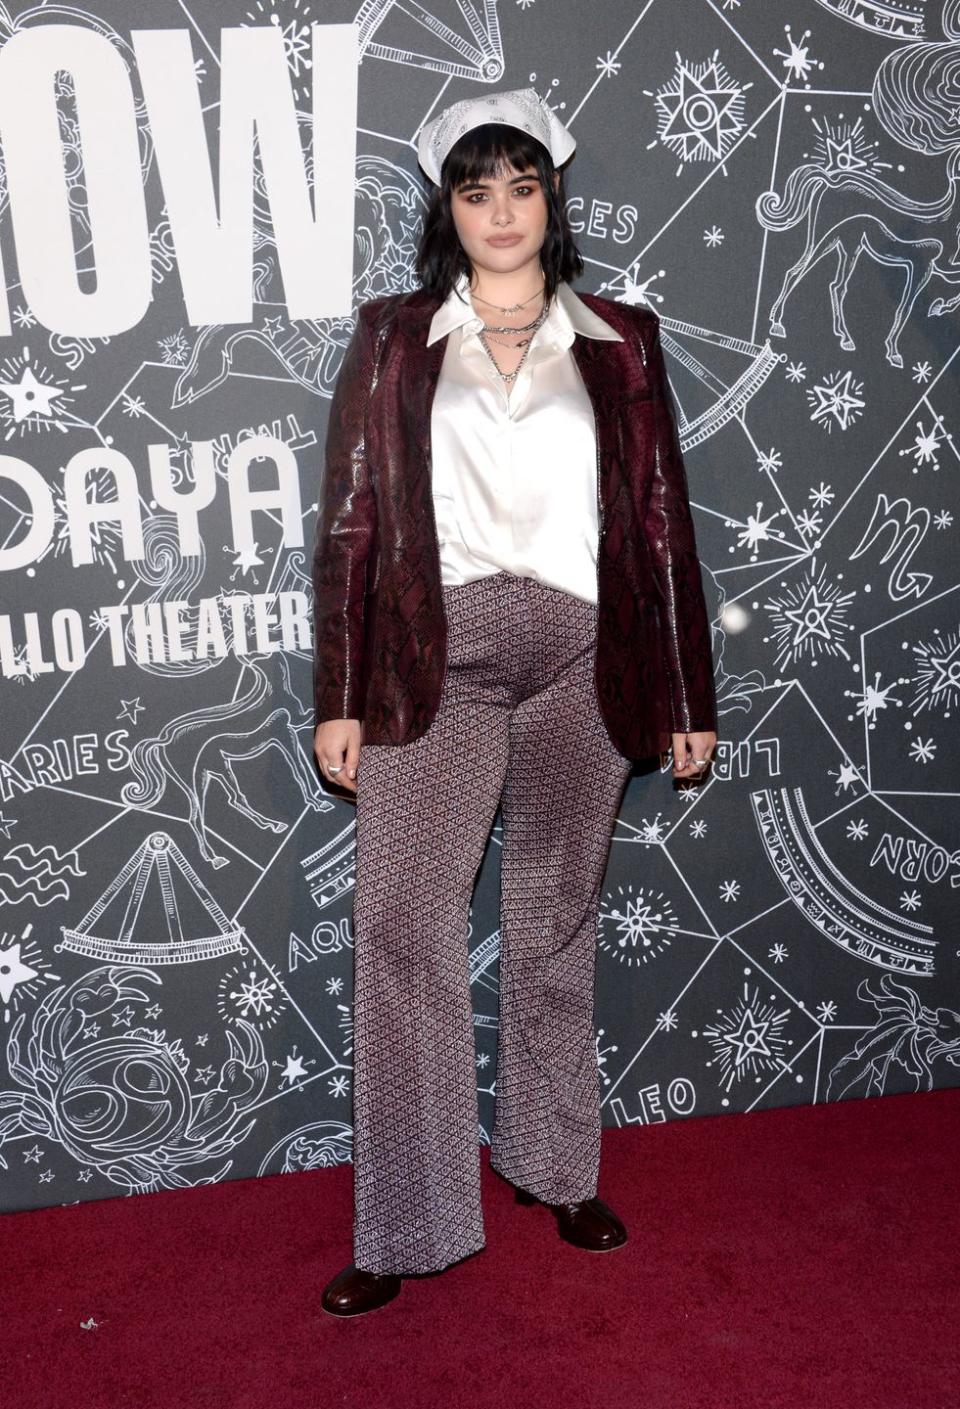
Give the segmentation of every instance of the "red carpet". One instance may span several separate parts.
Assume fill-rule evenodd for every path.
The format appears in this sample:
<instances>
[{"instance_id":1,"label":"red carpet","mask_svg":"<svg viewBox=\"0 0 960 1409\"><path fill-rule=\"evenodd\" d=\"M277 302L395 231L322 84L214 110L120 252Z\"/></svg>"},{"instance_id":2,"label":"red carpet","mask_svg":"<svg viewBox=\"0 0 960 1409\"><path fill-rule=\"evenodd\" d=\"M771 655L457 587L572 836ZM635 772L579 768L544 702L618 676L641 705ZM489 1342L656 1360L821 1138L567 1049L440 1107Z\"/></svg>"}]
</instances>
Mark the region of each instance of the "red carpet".
<instances>
[{"instance_id":1,"label":"red carpet","mask_svg":"<svg viewBox=\"0 0 960 1409\"><path fill-rule=\"evenodd\" d=\"M349 1320L327 1316L318 1306L320 1288L351 1256L352 1167L6 1215L0 1219L2 1322L0 1401L5 1409L406 1409L545 1406L563 1409L960 1409L957 1315L960 1232L960 1089L924 1094L677 1121L654 1127L606 1130L599 1192L625 1220L631 1241L608 1255L581 1251L561 1242L549 1210L515 1205L510 1188L492 1173L482 1147L487 1248L438 1275L405 1281L397 1300L369 1315Z\"/></svg>"}]
</instances>

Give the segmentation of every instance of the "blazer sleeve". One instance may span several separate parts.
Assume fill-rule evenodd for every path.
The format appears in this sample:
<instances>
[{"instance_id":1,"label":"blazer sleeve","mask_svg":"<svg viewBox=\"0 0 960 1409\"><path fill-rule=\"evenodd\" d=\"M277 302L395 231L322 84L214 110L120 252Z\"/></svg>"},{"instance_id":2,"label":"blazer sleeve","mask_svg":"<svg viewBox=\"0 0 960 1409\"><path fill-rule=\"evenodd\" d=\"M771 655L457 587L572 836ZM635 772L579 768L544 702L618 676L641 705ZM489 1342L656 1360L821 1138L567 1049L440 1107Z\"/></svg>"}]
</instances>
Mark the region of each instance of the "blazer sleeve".
<instances>
[{"instance_id":1,"label":"blazer sleeve","mask_svg":"<svg viewBox=\"0 0 960 1409\"><path fill-rule=\"evenodd\" d=\"M331 400L325 444L312 570L314 655L313 674L316 725L334 718L360 719L362 715L361 676L367 559L376 528L376 504L365 446L365 415L373 380L374 363L371 331L361 306L352 336L346 348Z\"/></svg>"},{"instance_id":2,"label":"blazer sleeve","mask_svg":"<svg viewBox=\"0 0 960 1409\"><path fill-rule=\"evenodd\" d=\"M668 679L671 732L716 731L716 703L710 627L705 603L686 478L661 343L659 321L653 313L642 335L646 372L652 393L653 422L655 429L652 480L644 526L660 597L659 607Z\"/></svg>"}]
</instances>

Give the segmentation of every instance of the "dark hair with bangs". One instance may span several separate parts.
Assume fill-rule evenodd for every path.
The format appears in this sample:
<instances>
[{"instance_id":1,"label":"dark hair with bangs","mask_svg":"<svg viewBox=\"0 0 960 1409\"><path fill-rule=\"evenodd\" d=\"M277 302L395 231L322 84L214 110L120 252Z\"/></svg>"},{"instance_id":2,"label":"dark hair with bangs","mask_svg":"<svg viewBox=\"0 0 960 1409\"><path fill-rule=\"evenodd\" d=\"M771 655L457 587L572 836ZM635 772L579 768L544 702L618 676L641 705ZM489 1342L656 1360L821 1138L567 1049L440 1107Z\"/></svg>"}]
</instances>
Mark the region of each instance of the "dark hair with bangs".
<instances>
[{"instance_id":1,"label":"dark hair with bangs","mask_svg":"<svg viewBox=\"0 0 960 1409\"><path fill-rule=\"evenodd\" d=\"M534 166L546 199L548 215L540 259L544 275L544 300L552 299L561 280L571 282L583 273L584 262L573 238L566 211L563 169L555 168L549 152L541 142L521 129L502 123L486 123L469 130L451 148L441 167L441 186L435 187L427 208L417 252L416 271L423 290L444 301L462 272L470 277L471 264L459 240L451 208L451 197L462 185L493 178L502 170L505 174L512 168L522 171ZM555 191L553 181L555 170L560 175Z\"/></svg>"}]
</instances>

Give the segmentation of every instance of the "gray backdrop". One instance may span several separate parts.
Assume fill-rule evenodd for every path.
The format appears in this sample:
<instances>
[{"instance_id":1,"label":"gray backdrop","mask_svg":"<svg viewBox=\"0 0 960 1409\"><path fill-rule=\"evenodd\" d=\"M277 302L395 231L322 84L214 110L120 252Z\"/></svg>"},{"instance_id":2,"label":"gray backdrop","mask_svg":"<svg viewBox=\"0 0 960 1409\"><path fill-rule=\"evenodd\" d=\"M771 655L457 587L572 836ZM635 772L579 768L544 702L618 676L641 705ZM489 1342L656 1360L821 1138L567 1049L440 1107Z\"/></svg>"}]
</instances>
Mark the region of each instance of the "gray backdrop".
<instances>
[{"instance_id":1,"label":"gray backdrop","mask_svg":"<svg viewBox=\"0 0 960 1409\"><path fill-rule=\"evenodd\" d=\"M426 187L413 150L418 126L447 102L494 87L537 86L579 140L567 192L587 270L581 288L657 310L678 405L714 637L722 741L709 785L676 792L666 769L635 772L612 843L598 934L596 1016L605 1123L620 1125L952 1086L960 1059L956 890L960 880L955 724L960 692L957 543L960 98L960 0L602 0L428 0L426 5L155 0L135 6L102 1L94 13L67 5L0 8L0 31L21 76L0 101L3 176L0 236L9 318L1 365L0 615L0 1207L8 1210L334 1164L351 1158L353 804L325 793L313 764L307 572L328 403L357 301L409 288ZM135 23L176 33L215 164L229 30L254 26L280 34L304 173L310 174L311 28L356 20L360 50L355 193L337 165L343 134L321 156L326 265L348 252L341 292L289 294L294 256L281 252L262 178L254 202L246 312L214 287L228 260L185 268L191 200L177 194L170 133L191 103L161 112L167 50L134 46ZM499 816L480 873L464 953L474 992L480 1141L488 1141L496 1096ZM63 291L63 239L45 200L64 202L76 260L76 297ZM118 172L141 170L146 225ZM34 31L70 25L52 63ZM197 491L197 518L173 512L171 494ZM63 178L38 158L59 130ZM96 82L70 76L70 49ZM89 163L117 144L95 181ZM92 500L123 502L98 518Z\"/></svg>"}]
</instances>

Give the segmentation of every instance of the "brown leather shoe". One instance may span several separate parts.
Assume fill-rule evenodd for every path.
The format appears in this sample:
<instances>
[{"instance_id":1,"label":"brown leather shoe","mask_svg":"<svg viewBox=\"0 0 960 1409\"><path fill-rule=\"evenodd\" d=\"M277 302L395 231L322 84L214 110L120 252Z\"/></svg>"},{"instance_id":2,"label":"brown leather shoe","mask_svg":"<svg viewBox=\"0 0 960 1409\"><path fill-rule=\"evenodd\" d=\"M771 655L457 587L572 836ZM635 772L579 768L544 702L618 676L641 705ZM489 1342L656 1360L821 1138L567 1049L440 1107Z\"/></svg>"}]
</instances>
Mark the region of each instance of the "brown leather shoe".
<instances>
[{"instance_id":1,"label":"brown leather shoe","mask_svg":"<svg viewBox=\"0 0 960 1409\"><path fill-rule=\"evenodd\" d=\"M590 1251L608 1251L624 1245L628 1240L625 1227L614 1211L597 1196L589 1200L555 1205L545 1204L556 1214L560 1236L573 1245ZM514 1186L516 1202L523 1204L542 1203L539 1199L527 1190Z\"/></svg>"},{"instance_id":2,"label":"brown leather shoe","mask_svg":"<svg viewBox=\"0 0 960 1409\"><path fill-rule=\"evenodd\" d=\"M325 1287L321 1297L321 1308L330 1313L339 1316L351 1316L373 1311L396 1297L401 1289L401 1276L396 1274L379 1274L361 1269L351 1264L339 1272Z\"/></svg>"},{"instance_id":3,"label":"brown leather shoe","mask_svg":"<svg viewBox=\"0 0 960 1409\"><path fill-rule=\"evenodd\" d=\"M624 1245L628 1241L625 1227L615 1212L597 1196L589 1200L550 1206L557 1216L560 1236L575 1246L593 1251L608 1251Z\"/></svg>"}]
</instances>

